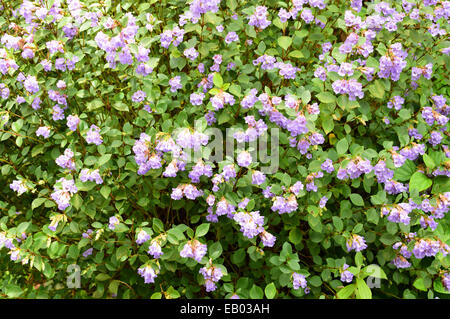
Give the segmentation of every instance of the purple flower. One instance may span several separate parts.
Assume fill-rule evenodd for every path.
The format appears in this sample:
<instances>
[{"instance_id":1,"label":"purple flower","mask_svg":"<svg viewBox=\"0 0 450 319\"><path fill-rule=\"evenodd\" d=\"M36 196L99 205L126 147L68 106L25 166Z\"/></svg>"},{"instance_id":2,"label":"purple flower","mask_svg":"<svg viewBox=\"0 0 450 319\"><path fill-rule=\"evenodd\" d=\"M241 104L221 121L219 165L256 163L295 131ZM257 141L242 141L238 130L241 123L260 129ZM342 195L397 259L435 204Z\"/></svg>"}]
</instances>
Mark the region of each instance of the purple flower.
<instances>
[{"instance_id":1,"label":"purple flower","mask_svg":"<svg viewBox=\"0 0 450 319\"><path fill-rule=\"evenodd\" d=\"M32 59L34 56L35 55L33 50L31 48L25 47L22 52L21 56L25 59Z\"/></svg>"},{"instance_id":2,"label":"purple flower","mask_svg":"<svg viewBox=\"0 0 450 319\"><path fill-rule=\"evenodd\" d=\"M327 71L324 67L320 66L315 70L314 75L317 79L318 78L323 81L326 81L327 77Z\"/></svg>"},{"instance_id":3,"label":"purple flower","mask_svg":"<svg viewBox=\"0 0 450 319\"><path fill-rule=\"evenodd\" d=\"M297 197L300 192L300 191L304 189L304 186L302 182L301 181L297 181L296 183L289 188L289 191L293 193Z\"/></svg>"},{"instance_id":4,"label":"purple flower","mask_svg":"<svg viewBox=\"0 0 450 319\"><path fill-rule=\"evenodd\" d=\"M394 81L398 81L400 77L401 72L406 66L406 62L404 59L408 56L407 52L402 50L402 43L396 43L391 45L388 51L390 53L381 57L380 60L378 76L381 78L390 78Z\"/></svg>"},{"instance_id":5,"label":"purple flower","mask_svg":"<svg viewBox=\"0 0 450 319\"><path fill-rule=\"evenodd\" d=\"M28 190L23 180L15 180L9 185L12 190L17 192L19 196Z\"/></svg>"},{"instance_id":6,"label":"purple flower","mask_svg":"<svg viewBox=\"0 0 450 319\"><path fill-rule=\"evenodd\" d=\"M24 81L24 86L27 91L31 94L37 93L39 90L39 86L35 76L28 75Z\"/></svg>"},{"instance_id":7,"label":"purple flower","mask_svg":"<svg viewBox=\"0 0 450 319\"><path fill-rule=\"evenodd\" d=\"M203 275L205 282L206 291L209 292L214 291L216 288L215 282L217 282L222 278L223 274L220 268L217 268L211 265L212 266L206 267L208 266L202 267L199 271L199 273Z\"/></svg>"},{"instance_id":8,"label":"purple flower","mask_svg":"<svg viewBox=\"0 0 450 319\"><path fill-rule=\"evenodd\" d=\"M344 264L343 269L343 271L341 271L341 276L340 280L343 282L349 283L352 282L354 274L347 270L346 269L350 266L346 264Z\"/></svg>"},{"instance_id":9,"label":"purple flower","mask_svg":"<svg viewBox=\"0 0 450 319\"><path fill-rule=\"evenodd\" d=\"M93 251L93 248L90 248L86 250L82 253L83 257L87 258L88 256L92 255Z\"/></svg>"},{"instance_id":10,"label":"purple flower","mask_svg":"<svg viewBox=\"0 0 450 319\"><path fill-rule=\"evenodd\" d=\"M132 101L136 103L138 103L143 102L146 96L146 93L140 90L137 90L132 96Z\"/></svg>"},{"instance_id":11,"label":"purple flower","mask_svg":"<svg viewBox=\"0 0 450 319\"><path fill-rule=\"evenodd\" d=\"M103 179L101 177L99 173L99 169L91 170L87 169L83 169L80 173L80 175L79 177L82 182L91 181L95 181L98 185L103 183Z\"/></svg>"},{"instance_id":12,"label":"purple flower","mask_svg":"<svg viewBox=\"0 0 450 319\"><path fill-rule=\"evenodd\" d=\"M192 61L194 61L198 56L200 54L196 51L194 47L193 47L186 49L183 54L189 59Z\"/></svg>"},{"instance_id":13,"label":"purple flower","mask_svg":"<svg viewBox=\"0 0 450 319\"><path fill-rule=\"evenodd\" d=\"M292 276L293 278L293 288L297 290L298 289L301 287L301 288L305 289L307 286L307 281L304 275L294 272Z\"/></svg>"},{"instance_id":14,"label":"purple flower","mask_svg":"<svg viewBox=\"0 0 450 319\"><path fill-rule=\"evenodd\" d=\"M250 239L256 236L264 230L263 226L264 222L264 217L260 215L258 210L253 212L239 212L234 215L233 218L240 226L240 230L243 234L245 236Z\"/></svg>"},{"instance_id":15,"label":"purple flower","mask_svg":"<svg viewBox=\"0 0 450 319\"><path fill-rule=\"evenodd\" d=\"M248 167L252 162L252 157L250 153L246 151L241 151L243 152L240 152L237 158L237 162L239 166L244 167Z\"/></svg>"},{"instance_id":16,"label":"purple flower","mask_svg":"<svg viewBox=\"0 0 450 319\"><path fill-rule=\"evenodd\" d=\"M141 46L138 47L138 51L135 55L137 61L142 62L146 62L149 60L149 56L148 55L150 51L151 50Z\"/></svg>"},{"instance_id":17,"label":"purple flower","mask_svg":"<svg viewBox=\"0 0 450 319\"><path fill-rule=\"evenodd\" d=\"M52 109L52 116L53 120L57 121L58 120L63 120L65 117L64 113L64 109L63 109L57 105L55 105Z\"/></svg>"},{"instance_id":18,"label":"purple flower","mask_svg":"<svg viewBox=\"0 0 450 319\"><path fill-rule=\"evenodd\" d=\"M133 64L133 57L128 47L124 47L121 51L118 56L119 60L120 63L124 65L129 65Z\"/></svg>"},{"instance_id":19,"label":"purple flower","mask_svg":"<svg viewBox=\"0 0 450 319\"><path fill-rule=\"evenodd\" d=\"M267 18L268 14L267 9L265 6L257 6L255 10L254 14L248 17L249 21L248 24L257 28L262 29L260 30L267 28L271 23Z\"/></svg>"},{"instance_id":20,"label":"purple flower","mask_svg":"<svg viewBox=\"0 0 450 319\"><path fill-rule=\"evenodd\" d=\"M266 177L262 172L258 171L254 171L252 175L252 184L256 185L260 185L264 183L266 179Z\"/></svg>"},{"instance_id":21,"label":"purple flower","mask_svg":"<svg viewBox=\"0 0 450 319\"><path fill-rule=\"evenodd\" d=\"M72 131L76 131L77 129L77 127L80 121L79 117L76 115L69 115L67 118L67 124L68 128Z\"/></svg>"},{"instance_id":22,"label":"purple flower","mask_svg":"<svg viewBox=\"0 0 450 319\"><path fill-rule=\"evenodd\" d=\"M46 44L46 46L49 51L50 55L51 55L59 51L59 52L64 53L64 49L63 45L61 41L53 40L52 41L48 41Z\"/></svg>"},{"instance_id":23,"label":"purple flower","mask_svg":"<svg viewBox=\"0 0 450 319\"><path fill-rule=\"evenodd\" d=\"M64 58L57 58L55 61L55 69L58 70L62 71L66 71L67 65L66 67L66 62Z\"/></svg>"},{"instance_id":24,"label":"purple flower","mask_svg":"<svg viewBox=\"0 0 450 319\"><path fill-rule=\"evenodd\" d=\"M350 101L352 101L356 100L356 97L360 98L360 99L364 97L364 93L362 90L362 84L357 81L358 80L352 79L347 80L343 79L340 79L342 80L337 80L333 82L332 87L335 93L340 94L348 94L348 97Z\"/></svg>"},{"instance_id":25,"label":"purple flower","mask_svg":"<svg viewBox=\"0 0 450 319\"><path fill-rule=\"evenodd\" d=\"M404 268L408 268L412 265L410 263L405 257L401 256L397 256L392 262L396 267L400 269Z\"/></svg>"},{"instance_id":26,"label":"purple flower","mask_svg":"<svg viewBox=\"0 0 450 319\"><path fill-rule=\"evenodd\" d=\"M281 22L283 23L287 22L287 20L291 18L291 13L287 11L283 8L282 7L279 11L278 16Z\"/></svg>"},{"instance_id":27,"label":"purple flower","mask_svg":"<svg viewBox=\"0 0 450 319\"><path fill-rule=\"evenodd\" d=\"M374 166L373 170L377 179L379 183L384 183L393 178L394 172L394 171L387 168L384 161L380 161Z\"/></svg>"},{"instance_id":28,"label":"purple flower","mask_svg":"<svg viewBox=\"0 0 450 319\"><path fill-rule=\"evenodd\" d=\"M180 253L180 256L186 258L192 258L196 260L198 262L200 262L203 257L206 253L207 251L207 247L205 244L201 244L198 240L194 239L192 240L187 242L184 246Z\"/></svg>"},{"instance_id":29,"label":"purple flower","mask_svg":"<svg viewBox=\"0 0 450 319\"><path fill-rule=\"evenodd\" d=\"M103 140L99 132L100 132L100 128L93 124L87 133L86 138L86 142L89 144L94 144L99 145L103 143Z\"/></svg>"},{"instance_id":30,"label":"purple flower","mask_svg":"<svg viewBox=\"0 0 450 319\"><path fill-rule=\"evenodd\" d=\"M430 135L430 139L428 141L432 146L436 146L436 145L440 144L443 138L440 132L436 131L432 131Z\"/></svg>"},{"instance_id":31,"label":"purple flower","mask_svg":"<svg viewBox=\"0 0 450 319\"><path fill-rule=\"evenodd\" d=\"M170 79L169 82L170 87L171 85L170 91L172 92L176 92L177 90L182 88L181 79L181 77L179 76L175 76L175 77Z\"/></svg>"},{"instance_id":32,"label":"purple flower","mask_svg":"<svg viewBox=\"0 0 450 319\"><path fill-rule=\"evenodd\" d=\"M307 8L302 11L301 16L302 20L304 20L307 24L311 23L314 19L314 17L311 10Z\"/></svg>"},{"instance_id":33,"label":"purple flower","mask_svg":"<svg viewBox=\"0 0 450 319\"><path fill-rule=\"evenodd\" d=\"M59 211L60 210L64 210L68 207L70 206L70 200L73 194L77 193L78 190L73 179L72 180L68 180L64 178L62 178L58 180L57 179L56 183L54 187L54 191L51 195L51 198L55 201L58 206ZM59 184L61 186L56 186Z\"/></svg>"},{"instance_id":34,"label":"purple flower","mask_svg":"<svg viewBox=\"0 0 450 319\"><path fill-rule=\"evenodd\" d=\"M158 241L156 240L152 240L148 250L147 252L148 254L153 256L156 259L160 258L163 254L161 247Z\"/></svg>"},{"instance_id":35,"label":"purple flower","mask_svg":"<svg viewBox=\"0 0 450 319\"><path fill-rule=\"evenodd\" d=\"M333 163L331 159L328 159L324 161L321 166L321 169L327 172L328 173L332 173L334 170Z\"/></svg>"},{"instance_id":36,"label":"purple flower","mask_svg":"<svg viewBox=\"0 0 450 319\"><path fill-rule=\"evenodd\" d=\"M364 237L354 234L347 240L346 244L348 252L349 251L354 250L358 252L363 250L367 248Z\"/></svg>"},{"instance_id":37,"label":"purple flower","mask_svg":"<svg viewBox=\"0 0 450 319\"><path fill-rule=\"evenodd\" d=\"M410 204L406 203L399 203L401 204L396 204L390 207L388 206L384 206L381 211L383 215L388 215L387 219L391 222L400 223L402 223L408 226L410 222L410 218L409 214L412 210L413 209Z\"/></svg>"},{"instance_id":38,"label":"purple flower","mask_svg":"<svg viewBox=\"0 0 450 319\"><path fill-rule=\"evenodd\" d=\"M387 107L390 109L394 108L393 107L397 110L399 110L401 109L404 102L404 99L402 97L398 96L394 96L387 104Z\"/></svg>"},{"instance_id":39,"label":"purple flower","mask_svg":"<svg viewBox=\"0 0 450 319\"><path fill-rule=\"evenodd\" d=\"M203 93L192 93L190 96L190 103L193 105L201 105L205 96Z\"/></svg>"},{"instance_id":40,"label":"purple flower","mask_svg":"<svg viewBox=\"0 0 450 319\"><path fill-rule=\"evenodd\" d=\"M48 138L50 134L50 128L46 126L41 126L43 127L39 127L36 131L36 136L43 136L44 138Z\"/></svg>"},{"instance_id":41,"label":"purple flower","mask_svg":"<svg viewBox=\"0 0 450 319\"><path fill-rule=\"evenodd\" d=\"M323 208L325 207L328 200L329 199L325 196L323 196L320 201L319 203L319 207Z\"/></svg>"},{"instance_id":42,"label":"purple flower","mask_svg":"<svg viewBox=\"0 0 450 319\"><path fill-rule=\"evenodd\" d=\"M275 243L276 239L277 238L273 235L269 233L264 230L259 234L259 235L264 246L267 247L273 247Z\"/></svg>"},{"instance_id":43,"label":"purple flower","mask_svg":"<svg viewBox=\"0 0 450 319\"><path fill-rule=\"evenodd\" d=\"M156 272L153 269L150 265L145 265L147 266L142 266L142 267L138 269L138 274L142 276L144 278L144 282L147 283L154 283L154 280L157 276Z\"/></svg>"},{"instance_id":44,"label":"purple flower","mask_svg":"<svg viewBox=\"0 0 450 319\"><path fill-rule=\"evenodd\" d=\"M279 68L279 75L283 77L285 79L295 79L296 75L296 72L301 70L299 68L295 67L289 63L278 62L276 65L277 68Z\"/></svg>"},{"instance_id":45,"label":"purple flower","mask_svg":"<svg viewBox=\"0 0 450 319\"><path fill-rule=\"evenodd\" d=\"M72 150L68 148L64 151L64 154L59 156L55 161L58 166L71 170L76 170L75 163L74 159L73 158L74 154Z\"/></svg>"},{"instance_id":46,"label":"purple flower","mask_svg":"<svg viewBox=\"0 0 450 319\"><path fill-rule=\"evenodd\" d=\"M113 216L109 218L109 223L108 227L110 230L114 230L115 228L120 222L116 216Z\"/></svg>"},{"instance_id":47,"label":"purple flower","mask_svg":"<svg viewBox=\"0 0 450 319\"><path fill-rule=\"evenodd\" d=\"M225 43L229 44L233 42L238 41L239 39L238 34L237 36L236 32L232 31L228 33L225 38Z\"/></svg>"},{"instance_id":48,"label":"purple flower","mask_svg":"<svg viewBox=\"0 0 450 319\"><path fill-rule=\"evenodd\" d=\"M215 117L215 113L212 111L207 111L209 112L205 114L205 118L207 122L207 124L211 126L213 124L218 120Z\"/></svg>"},{"instance_id":49,"label":"purple flower","mask_svg":"<svg viewBox=\"0 0 450 319\"><path fill-rule=\"evenodd\" d=\"M442 278L442 284L445 289L450 292L450 273L448 272L444 274Z\"/></svg>"}]
</instances>

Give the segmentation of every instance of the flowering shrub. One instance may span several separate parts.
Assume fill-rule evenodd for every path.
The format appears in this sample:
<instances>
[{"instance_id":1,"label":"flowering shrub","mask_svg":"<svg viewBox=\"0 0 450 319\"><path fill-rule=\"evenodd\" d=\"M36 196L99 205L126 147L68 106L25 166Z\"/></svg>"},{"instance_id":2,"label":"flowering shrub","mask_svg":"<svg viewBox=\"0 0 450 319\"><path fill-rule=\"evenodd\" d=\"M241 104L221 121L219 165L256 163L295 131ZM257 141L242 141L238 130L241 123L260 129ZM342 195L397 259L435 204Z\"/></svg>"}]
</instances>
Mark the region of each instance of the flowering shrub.
<instances>
[{"instance_id":1,"label":"flowering shrub","mask_svg":"<svg viewBox=\"0 0 450 319\"><path fill-rule=\"evenodd\" d=\"M187 298L382 298L447 297L450 289L450 222L447 212L450 204L448 126L450 1L432 0L375 1L345 0L240 1L236 0L134 1L22 1L2 1L0 20L0 160L2 189L0 199L0 295L4 297Z\"/></svg>"}]
</instances>

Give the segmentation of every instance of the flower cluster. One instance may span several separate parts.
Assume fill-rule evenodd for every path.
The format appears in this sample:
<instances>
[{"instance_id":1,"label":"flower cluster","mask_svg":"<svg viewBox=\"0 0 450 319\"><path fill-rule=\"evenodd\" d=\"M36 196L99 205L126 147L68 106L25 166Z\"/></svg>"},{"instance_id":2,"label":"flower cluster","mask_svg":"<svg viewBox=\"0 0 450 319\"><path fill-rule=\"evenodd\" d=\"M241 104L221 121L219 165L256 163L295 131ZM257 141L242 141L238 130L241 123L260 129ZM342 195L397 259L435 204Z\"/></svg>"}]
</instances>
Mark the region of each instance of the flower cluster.
<instances>
[{"instance_id":1,"label":"flower cluster","mask_svg":"<svg viewBox=\"0 0 450 319\"><path fill-rule=\"evenodd\" d=\"M73 179L60 178L56 182L54 187L54 191L51 195L51 198L55 201L58 206L58 210L64 210L70 206L70 201L73 195L78 192L78 188L76 187Z\"/></svg>"},{"instance_id":2,"label":"flower cluster","mask_svg":"<svg viewBox=\"0 0 450 319\"><path fill-rule=\"evenodd\" d=\"M192 258L198 262L201 262L201 259L205 256L207 251L207 245L200 243L198 240L194 239L190 241L189 241L185 244L183 248L180 252L180 256L184 258Z\"/></svg>"},{"instance_id":3,"label":"flower cluster","mask_svg":"<svg viewBox=\"0 0 450 319\"><path fill-rule=\"evenodd\" d=\"M210 267L202 267L199 271L199 273L203 275L205 282L206 291L209 292L213 291L217 288L215 283L219 281L222 278L223 274L220 268L215 267L212 265L208 266Z\"/></svg>"}]
</instances>

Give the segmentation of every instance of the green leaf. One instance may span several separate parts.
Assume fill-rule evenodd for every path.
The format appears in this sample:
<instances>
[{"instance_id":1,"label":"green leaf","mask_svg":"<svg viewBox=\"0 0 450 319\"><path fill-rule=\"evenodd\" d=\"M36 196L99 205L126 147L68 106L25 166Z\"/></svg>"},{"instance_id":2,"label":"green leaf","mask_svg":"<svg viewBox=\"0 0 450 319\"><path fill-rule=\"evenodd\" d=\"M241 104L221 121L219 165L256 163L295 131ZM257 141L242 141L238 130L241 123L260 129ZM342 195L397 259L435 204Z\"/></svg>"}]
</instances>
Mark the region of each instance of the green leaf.
<instances>
[{"instance_id":1,"label":"green leaf","mask_svg":"<svg viewBox=\"0 0 450 319\"><path fill-rule=\"evenodd\" d=\"M301 94L301 98L303 105L304 105L308 104L311 99L311 95L310 91L306 90Z\"/></svg>"},{"instance_id":2,"label":"green leaf","mask_svg":"<svg viewBox=\"0 0 450 319\"><path fill-rule=\"evenodd\" d=\"M341 218L336 216L332 216L333 224L335 228L338 232L341 232L342 231L344 226Z\"/></svg>"},{"instance_id":3,"label":"green leaf","mask_svg":"<svg viewBox=\"0 0 450 319\"><path fill-rule=\"evenodd\" d=\"M349 299L350 296L354 293L356 288L354 284L349 284L351 285L348 285L338 291L337 294L338 299Z\"/></svg>"},{"instance_id":4,"label":"green leaf","mask_svg":"<svg viewBox=\"0 0 450 319\"><path fill-rule=\"evenodd\" d=\"M413 286L417 289L423 291L427 291L427 289L425 287L423 278L420 277L418 278L414 281Z\"/></svg>"},{"instance_id":5,"label":"green leaf","mask_svg":"<svg viewBox=\"0 0 450 319\"><path fill-rule=\"evenodd\" d=\"M348 149L348 145L349 147L347 140L344 138L337 142L336 146L336 150L339 156L340 155L345 154Z\"/></svg>"},{"instance_id":6,"label":"green leaf","mask_svg":"<svg viewBox=\"0 0 450 319\"><path fill-rule=\"evenodd\" d=\"M220 242L216 242L209 246L208 251L209 249L209 256L212 260L217 259L221 255L223 250L221 245Z\"/></svg>"},{"instance_id":7,"label":"green leaf","mask_svg":"<svg viewBox=\"0 0 450 319\"><path fill-rule=\"evenodd\" d=\"M218 123L219 125L227 122L232 118L228 112L227 111L223 111L218 117Z\"/></svg>"},{"instance_id":8,"label":"green leaf","mask_svg":"<svg viewBox=\"0 0 450 319\"><path fill-rule=\"evenodd\" d=\"M161 220L157 218L153 218L153 230L157 233L165 232L164 231L164 225Z\"/></svg>"},{"instance_id":9,"label":"green leaf","mask_svg":"<svg viewBox=\"0 0 450 319\"><path fill-rule=\"evenodd\" d=\"M285 50L286 50L291 46L292 42L292 37L282 36L278 38L278 45Z\"/></svg>"},{"instance_id":10,"label":"green leaf","mask_svg":"<svg viewBox=\"0 0 450 319\"><path fill-rule=\"evenodd\" d=\"M275 284L272 282L266 286L264 291L267 298L269 299L273 299L276 295L277 292Z\"/></svg>"},{"instance_id":11,"label":"green leaf","mask_svg":"<svg viewBox=\"0 0 450 319\"><path fill-rule=\"evenodd\" d=\"M409 184L410 193L412 189L416 189L419 192L428 189L432 184L432 180L425 176L423 173L419 172L415 172L411 177Z\"/></svg>"},{"instance_id":12,"label":"green leaf","mask_svg":"<svg viewBox=\"0 0 450 319\"><path fill-rule=\"evenodd\" d=\"M384 96L385 89L381 81L379 80L375 80L374 83L369 86L368 87L369 91L371 94L373 96L377 98L382 99Z\"/></svg>"},{"instance_id":13,"label":"green leaf","mask_svg":"<svg viewBox=\"0 0 450 319\"><path fill-rule=\"evenodd\" d=\"M416 165L410 160L406 160L404 164L399 168L397 168L394 172L394 180L401 181L401 182L408 181L409 181L411 177L416 171Z\"/></svg>"},{"instance_id":14,"label":"green leaf","mask_svg":"<svg viewBox=\"0 0 450 319\"><path fill-rule=\"evenodd\" d=\"M116 258L119 260L121 260L121 258L126 257L129 255L129 246L121 246L117 249L116 254Z\"/></svg>"},{"instance_id":15,"label":"green leaf","mask_svg":"<svg viewBox=\"0 0 450 319\"><path fill-rule=\"evenodd\" d=\"M89 112L99 108L103 106L104 105L102 100L100 99L95 99L87 103L87 111Z\"/></svg>"},{"instance_id":16,"label":"green leaf","mask_svg":"<svg viewBox=\"0 0 450 319\"><path fill-rule=\"evenodd\" d=\"M263 291L259 286L255 285L254 284L250 290L250 298L253 299L262 299L264 295Z\"/></svg>"},{"instance_id":17,"label":"green leaf","mask_svg":"<svg viewBox=\"0 0 450 319\"><path fill-rule=\"evenodd\" d=\"M126 112L130 111L129 110L128 106L124 103L120 101L118 101L113 104L113 108L119 111Z\"/></svg>"},{"instance_id":18,"label":"green leaf","mask_svg":"<svg viewBox=\"0 0 450 319\"><path fill-rule=\"evenodd\" d=\"M162 299L162 293L158 292L155 292L155 294L154 292L150 298L151 299Z\"/></svg>"},{"instance_id":19,"label":"green leaf","mask_svg":"<svg viewBox=\"0 0 450 319\"><path fill-rule=\"evenodd\" d=\"M386 203L387 201L387 196L385 191L384 190L380 190L376 195L372 195L371 198L371 200L372 204L377 205L381 205Z\"/></svg>"},{"instance_id":20,"label":"green leaf","mask_svg":"<svg viewBox=\"0 0 450 319\"><path fill-rule=\"evenodd\" d=\"M299 58L304 58L304 56L302 52L298 50L295 50L291 52L287 55L290 57L295 58L301 59Z\"/></svg>"},{"instance_id":21,"label":"green leaf","mask_svg":"<svg viewBox=\"0 0 450 319\"><path fill-rule=\"evenodd\" d=\"M322 127L325 133L326 134L330 133L334 128L334 121L332 117L330 116L324 116L324 118L322 120Z\"/></svg>"},{"instance_id":22,"label":"green leaf","mask_svg":"<svg viewBox=\"0 0 450 319\"><path fill-rule=\"evenodd\" d=\"M289 241L293 243L294 244L299 244L301 242L302 238L302 234L300 230L301 229L295 228L291 230L290 229L289 236Z\"/></svg>"},{"instance_id":23,"label":"green leaf","mask_svg":"<svg viewBox=\"0 0 450 319\"><path fill-rule=\"evenodd\" d=\"M213 77L213 82L216 87L221 88L222 88L223 84L223 80L221 75L219 75L221 74L216 72Z\"/></svg>"},{"instance_id":24,"label":"green leaf","mask_svg":"<svg viewBox=\"0 0 450 319\"><path fill-rule=\"evenodd\" d=\"M98 281L103 281L107 280L111 278L110 275L103 273L101 273L97 275L95 279Z\"/></svg>"},{"instance_id":25,"label":"green leaf","mask_svg":"<svg viewBox=\"0 0 450 319\"><path fill-rule=\"evenodd\" d=\"M112 280L109 285L108 287L108 291L112 294L117 294L119 285L120 285L120 281L118 280Z\"/></svg>"},{"instance_id":26,"label":"green leaf","mask_svg":"<svg viewBox=\"0 0 450 319\"><path fill-rule=\"evenodd\" d=\"M78 194L76 194L72 197L71 202L73 203L74 209L75 207L78 211L81 208L83 201L82 197L77 193Z\"/></svg>"},{"instance_id":27,"label":"green leaf","mask_svg":"<svg viewBox=\"0 0 450 319\"><path fill-rule=\"evenodd\" d=\"M181 296L179 292L171 286L170 286L167 291L167 293L166 298L171 299L176 299L180 297Z\"/></svg>"},{"instance_id":28,"label":"green leaf","mask_svg":"<svg viewBox=\"0 0 450 319\"><path fill-rule=\"evenodd\" d=\"M333 94L329 92L322 92L318 94L317 93L317 97L320 102L325 103L334 103L336 100L336 96Z\"/></svg>"},{"instance_id":29,"label":"green leaf","mask_svg":"<svg viewBox=\"0 0 450 319\"><path fill-rule=\"evenodd\" d=\"M375 264L373 264L366 266L363 270L363 272L367 275L375 278L386 279L387 279L387 277L384 271L380 266Z\"/></svg>"},{"instance_id":30,"label":"green leaf","mask_svg":"<svg viewBox=\"0 0 450 319\"><path fill-rule=\"evenodd\" d=\"M196 238L201 237L207 234L209 229L210 225L209 223L204 223L200 225L196 228L195 236Z\"/></svg>"},{"instance_id":31,"label":"green leaf","mask_svg":"<svg viewBox=\"0 0 450 319\"><path fill-rule=\"evenodd\" d=\"M33 210L43 204L46 200L46 198L37 198L33 200L32 205L32 210Z\"/></svg>"},{"instance_id":32,"label":"green leaf","mask_svg":"<svg viewBox=\"0 0 450 319\"><path fill-rule=\"evenodd\" d=\"M20 226L18 226L16 231L17 235L21 235L22 233L26 232L26 231L30 225L32 223L28 222L23 222L18 225Z\"/></svg>"},{"instance_id":33,"label":"green leaf","mask_svg":"<svg viewBox=\"0 0 450 319\"><path fill-rule=\"evenodd\" d=\"M436 167L436 165L433 159L429 155L425 154L423 156L423 160L425 164L428 168L432 169Z\"/></svg>"},{"instance_id":34,"label":"green leaf","mask_svg":"<svg viewBox=\"0 0 450 319\"><path fill-rule=\"evenodd\" d=\"M398 237L397 237L393 235L388 233L384 233L380 238L380 240L383 244L387 245L391 245L395 242L398 241Z\"/></svg>"},{"instance_id":35,"label":"green leaf","mask_svg":"<svg viewBox=\"0 0 450 319\"><path fill-rule=\"evenodd\" d=\"M22 288L14 284L8 284L4 289L6 293L9 298L17 298L23 294Z\"/></svg>"},{"instance_id":36,"label":"green leaf","mask_svg":"<svg viewBox=\"0 0 450 319\"><path fill-rule=\"evenodd\" d=\"M356 290L356 294L358 299L372 299L372 293L370 289L367 285L365 281L359 278L357 278L356 281L356 285L357 289Z\"/></svg>"},{"instance_id":37,"label":"green leaf","mask_svg":"<svg viewBox=\"0 0 450 319\"><path fill-rule=\"evenodd\" d=\"M357 252L355 255L355 263L357 267L359 267L363 265L364 260L363 256L361 252Z\"/></svg>"},{"instance_id":38,"label":"green leaf","mask_svg":"<svg viewBox=\"0 0 450 319\"><path fill-rule=\"evenodd\" d=\"M105 154L103 155L99 158L99 159L97 163L97 166L100 167L109 161L111 157L111 154Z\"/></svg>"},{"instance_id":39,"label":"green leaf","mask_svg":"<svg viewBox=\"0 0 450 319\"><path fill-rule=\"evenodd\" d=\"M111 192L111 188L109 186L105 185L104 184L100 190L100 194L106 199L108 198Z\"/></svg>"},{"instance_id":40,"label":"green leaf","mask_svg":"<svg viewBox=\"0 0 450 319\"><path fill-rule=\"evenodd\" d=\"M350 199L353 204L357 206L364 206L364 201L361 195L355 193L351 193L353 194L350 194Z\"/></svg>"},{"instance_id":41,"label":"green leaf","mask_svg":"<svg viewBox=\"0 0 450 319\"><path fill-rule=\"evenodd\" d=\"M73 259L77 259L79 255L80 250L79 249L78 247L73 245L74 246L70 246L68 250L67 256L72 258Z\"/></svg>"},{"instance_id":42,"label":"green leaf","mask_svg":"<svg viewBox=\"0 0 450 319\"><path fill-rule=\"evenodd\" d=\"M23 126L23 121L24 120L20 119L16 121L11 124L11 127L14 132L19 132L20 130Z\"/></svg>"}]
</instances>

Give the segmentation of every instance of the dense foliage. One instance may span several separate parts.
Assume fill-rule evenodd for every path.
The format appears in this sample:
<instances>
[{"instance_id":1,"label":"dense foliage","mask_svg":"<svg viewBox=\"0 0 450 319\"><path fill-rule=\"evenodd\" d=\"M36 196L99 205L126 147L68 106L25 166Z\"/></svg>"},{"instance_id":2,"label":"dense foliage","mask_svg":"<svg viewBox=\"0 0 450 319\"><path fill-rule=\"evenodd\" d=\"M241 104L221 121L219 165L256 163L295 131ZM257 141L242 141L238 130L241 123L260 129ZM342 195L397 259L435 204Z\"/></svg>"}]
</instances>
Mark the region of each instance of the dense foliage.
<instances>
[{"instance_id":1,"label":"dense foliage","mask_svg":"<svg viewBox=\"0 0 450 319\"><path fill-rule=\"evenodd\" d=\"M450 53L450 1L427 0L379 1L343 0L242 1L236 0L180 0L116 1L71 0L1 1L0 19L0 183L0 297L13 298L423 298L448 298L450 286L450 221L447 213L450 202L448 134ZM266 159L257 155L258 141L266 139L270 145ZM215 139L215 149L207 146Z\"/></svg>"}]
</instances>

